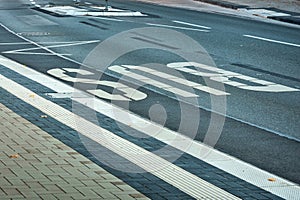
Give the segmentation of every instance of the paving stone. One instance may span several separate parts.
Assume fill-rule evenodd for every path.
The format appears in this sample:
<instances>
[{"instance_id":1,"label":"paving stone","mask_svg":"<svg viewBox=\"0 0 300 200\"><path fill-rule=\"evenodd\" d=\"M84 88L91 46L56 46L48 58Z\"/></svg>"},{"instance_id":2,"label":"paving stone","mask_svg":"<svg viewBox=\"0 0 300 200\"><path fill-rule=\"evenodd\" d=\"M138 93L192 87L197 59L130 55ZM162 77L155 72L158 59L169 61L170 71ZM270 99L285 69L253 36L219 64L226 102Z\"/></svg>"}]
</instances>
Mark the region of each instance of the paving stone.
<instances>
[{"instance_id":1,"label":"paving stone","mask_svg":"<svg viewBox=\"0 0 300 200\"><path fill-rule=\"evenodd\" d=\"M8 109L0 103L0 130L8 130L8 132L0 131L0 146L3 154L0 154L0 191L1 199L23 198L34 199L99 199L103 198L110 199L125 199L127 194L122 193L122 189L108 182L123 183L122 187L130 188L132 194L140 194L139 192L128 186L120 180L72 149L50 135ZM17 158L10 158L9 156L18 153L21 155ZM110 192L119 192L119 198ZM47 124L39 124L43 127ZM3 123L3 121L9 122L11 123Z\"/></svg>"},{"instance_id":2,"label":"paving stone","mask_svg":"<svg viewBox=\"0 0 300 200\"><path fill-rule=\"evenodd\" d=\"M40 199L45 200L57 200L57 198L52 194L44 194L39 196L42 198Z\"/></svg>"}]
</instances>

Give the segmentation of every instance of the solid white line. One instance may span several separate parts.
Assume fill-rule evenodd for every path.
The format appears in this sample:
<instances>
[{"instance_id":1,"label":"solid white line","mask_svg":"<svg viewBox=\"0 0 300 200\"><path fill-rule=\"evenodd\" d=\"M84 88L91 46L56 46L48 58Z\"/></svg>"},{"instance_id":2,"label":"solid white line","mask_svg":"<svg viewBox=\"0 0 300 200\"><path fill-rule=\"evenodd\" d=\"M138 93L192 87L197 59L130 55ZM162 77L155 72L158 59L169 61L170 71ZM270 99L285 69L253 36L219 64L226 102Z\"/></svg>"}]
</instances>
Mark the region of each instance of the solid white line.
<instances>
[{"instance_id":1,"label":"solid white line","mask_svg":"<svg viewBox=\"0 0 300 200\"><path fill-rule=\"evenodd\" d=\"M291 46L300 47L300 45L298 44L297 44L286 42L275 40L261 37L250 35L242 35L245 37L256 39L270 42L282 44Z\"/></svg>"},{"instance_id":2,"label":"solid white line","mask_svg":"<svg viewBox=\"0 0 300 200\"><path fill-rule=\"evenodd\" d=\"M160 24L146 23L147 25L161 27L172 28L184 30L198 31L201 32L209 32L211 31L198 29L183 27L174 26L168 25Z\"/></svg>"},{"instance_id":3,"label":"solid white line","mask_svg":"<svg viewBox=\"0 0 300 200\"><path fill-rule=\"evenodd\" d=\"M186 22L179 21L175 20L172 21L175 23L182 24L196 27L206 29L211 29L211 27L204 26L190 23Z\"/></svg>"},{"instance_id":4,"label":"solid white line","mask_svg":"<svg viewBox=\"0 0 300 200\"><path fill-rule=\"evenodd\" d=\"M50 53L46 53L30 52L26 52L10 51L6 51L8 52L3 52L1 53L8 54L15 54L30 55L38 55L53 56L57 56ZM70 56L73 54L60 54L58 55L65 56Z\"/></svg>"},{"instance_id":5,"label":"solid white line","mask_svg":"<svg viewBox=\"0 0 300 200\"><path fill-rule=\"evenodd\" d=\"M146 134L189 154L208 163L209 164L237 177L285 199L297 199L300 195L300 187L296 184L244 162L238 159L214 149L200 142L195 141L185 136L161 126L153 122L143 118L127 110L123 109L97 98L89 97L86 94L87 98L76 97L71 99L82 104L117 121L127 125L134 129ZM70 86L55 79L4 57L0 56L0 64L1 64L14 71L59 93L86 93L75 89ZM188 149L181 144L191 143L191 145ZM275 178L276 182L269 182L267 178Z\"/></svg>"},{"instance_id":6,"label":"solid white line","mask_svg":"<svg viewBox=\"0 0 300 200\"><path fill-rule=\"evenodd\" d=\"M64 44L54 45L46 46L44 47L48 49L51 48L65 47L72 46L83 45L93 43L100 42L100 40L94 40L92 41L85 41L73 43ZM27 51L34 50L38 50L42 48L40 47L34 47L32 48L27 48L14 50L3 52L4 53L15 53ZM59 55L63 55L65 54L61 54Z\"/></svg>"},{"instance_id":7,"label":"solid white line","mask_svg":"<svg viewBox=\"0 0 300 200\"><path fill-rule=\"evenodd\" d=\"M126 140L103 128L77 115L54 103L40 96L32 91L17 83L1 75L0 76L0 86L5 90L49 116L87 137L138 166L149 172L155 176L179 189L192 197L202 199L212 199L216 197L223 199L239 199L239 198L223 190L185 170L154 154Z\"/></svg>"},{"instance_id":8,"label":"solid white line","mask_svg":"<svg viewBox=\"0 0 300 200\"><path fill-rule=\"evenodd\" d=\"M70 44L84 42L88 42L86 41L67 41L65 42L38 42L38 44ZM0 45L32 45L31 43L27 42L14 42L10 43L0 43ZM96 41L101 41L99 40L93 40Z\"/></svg>"}]
</instances>

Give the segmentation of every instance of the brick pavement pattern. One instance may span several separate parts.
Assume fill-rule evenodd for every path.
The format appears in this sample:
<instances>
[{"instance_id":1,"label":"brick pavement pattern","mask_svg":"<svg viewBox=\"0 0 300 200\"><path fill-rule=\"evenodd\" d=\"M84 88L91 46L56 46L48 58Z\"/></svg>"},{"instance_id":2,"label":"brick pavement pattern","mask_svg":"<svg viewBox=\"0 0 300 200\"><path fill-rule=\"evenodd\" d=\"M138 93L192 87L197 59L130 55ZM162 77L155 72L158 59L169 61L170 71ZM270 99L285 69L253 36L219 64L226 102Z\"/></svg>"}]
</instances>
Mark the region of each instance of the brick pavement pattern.
<instances>
[{"instance_id":1,"label":"brick pavement pattern","mask_svg":"<svg viewBox=\"0 0 300 200\"><path fill-rule=\"evenodd\" d=\"M64 144L36 126L7 108L2 104L0 104L0 195L1 199L141 199L149 199L116 177L112 175L85 157Z\"/></svg>"}]
</instances>

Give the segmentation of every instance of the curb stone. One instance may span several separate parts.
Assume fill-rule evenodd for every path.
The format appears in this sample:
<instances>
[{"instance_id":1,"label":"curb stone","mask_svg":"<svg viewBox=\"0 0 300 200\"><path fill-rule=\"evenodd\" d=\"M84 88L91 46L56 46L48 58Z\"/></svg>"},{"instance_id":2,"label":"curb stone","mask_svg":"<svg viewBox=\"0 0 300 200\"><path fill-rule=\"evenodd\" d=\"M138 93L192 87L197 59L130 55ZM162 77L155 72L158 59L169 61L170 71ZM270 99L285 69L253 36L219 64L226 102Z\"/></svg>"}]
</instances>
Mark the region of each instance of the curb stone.
<instances>
[{"instance_id":1,"label":"curb stone","mask_svg":"<svg viewBox=\"0 0 300 200\"><path fill-rule=\"evenodd\" d=\"M224 1L212 0L195 0L193 1L198 1L211 4L218 5L222 7L234 9L247 8L249 7L245 5L242 5L229 2Z\"/></svg>"},{"instance_id":2,"label":"curb stone","mask_svg":"<svg viewBox=\"0 0 300 200\"><path fill-rule=\"evenodd\" d=\"M265 8L263 9L272 10L278 12L287 13L285 14L289 14L292 16L269 16L266 18L275 20L289 23L296 24L300 25L300 13L291 12L274 8ZM250 8L249 6L232 3L231 2L212 0L193 0L211 4L216 5L227 8L236 9L234 10L243 9L249 10L256 9L261 9L259 8Z\"/></svg>"}]
</instances>

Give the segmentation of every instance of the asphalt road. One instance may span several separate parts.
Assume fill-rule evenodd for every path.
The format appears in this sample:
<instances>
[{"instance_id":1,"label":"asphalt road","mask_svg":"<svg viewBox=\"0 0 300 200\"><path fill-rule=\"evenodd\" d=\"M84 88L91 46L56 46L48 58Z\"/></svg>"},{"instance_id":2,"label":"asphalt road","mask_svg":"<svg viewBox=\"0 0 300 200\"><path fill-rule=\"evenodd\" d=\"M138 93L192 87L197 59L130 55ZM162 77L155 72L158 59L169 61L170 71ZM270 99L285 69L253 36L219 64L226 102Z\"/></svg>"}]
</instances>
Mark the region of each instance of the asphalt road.
<instances>
[{"instance_id":1,"label":"asphalt road","mask_svg":"<svg viewBox=\"0 0 300 200\"><path fill-rule=\"evenodd\" d=\"M57 72L63 68L83 69L95 74L80 75L80 78L95 80L99 79L112 82L120 81L121 76L123 84L137 89L139 93L131 95L131 102L119 101L120 96L126 99L126 91L119 87L113 103L126 108L139 115L165 125L169 128L204 142L222 151L261 168L300 184L299 170L300 166L300 132L300 67L300 33L299 29L280 25L269 24L236 17L171 8L127 1L111 1L112 6L120 8L139 11L148 15L147 17L76 17L72 16L62 17L36 10L29 0L1 0L0 7L0 46L0 54L18 61L39 71L63 79L67 76L75 78L76 73L63 71L63 76ZM107 98L112 91L110 85L96 85L84 81L74 85L84 90L97 90L104 91ZM181 62L196 62L210 66L215 65L219 68L197 68L181 65ZM191 89L191 82L209 86L209 89ZM138 68L130 69L131 74L124 76L129 70L127 66L120 65L145 66ZM52 2L63 5L73 2L70 0ZM50 1L35 0L36 4L45 5ZM64 80L69 84L74 84L68 79ZM98 96L104 97L103 93L97 93ZM142 71L151 67L152 71ZM90 0L92 4L100 1ZM108 68L114 64L117 68ZM126 69L123 75L120 69ZM203 72L197 75L195 70ZM165 72L161 76L156 72ZM88 67L79 64L84 62ZM174 79L175 75L181 79ZM192 81L187 83L183 84L187 80ZM217 91L211 90L213 86ZM176 70L171 66L177 66Z\"/></svg>"}]
</instances>

